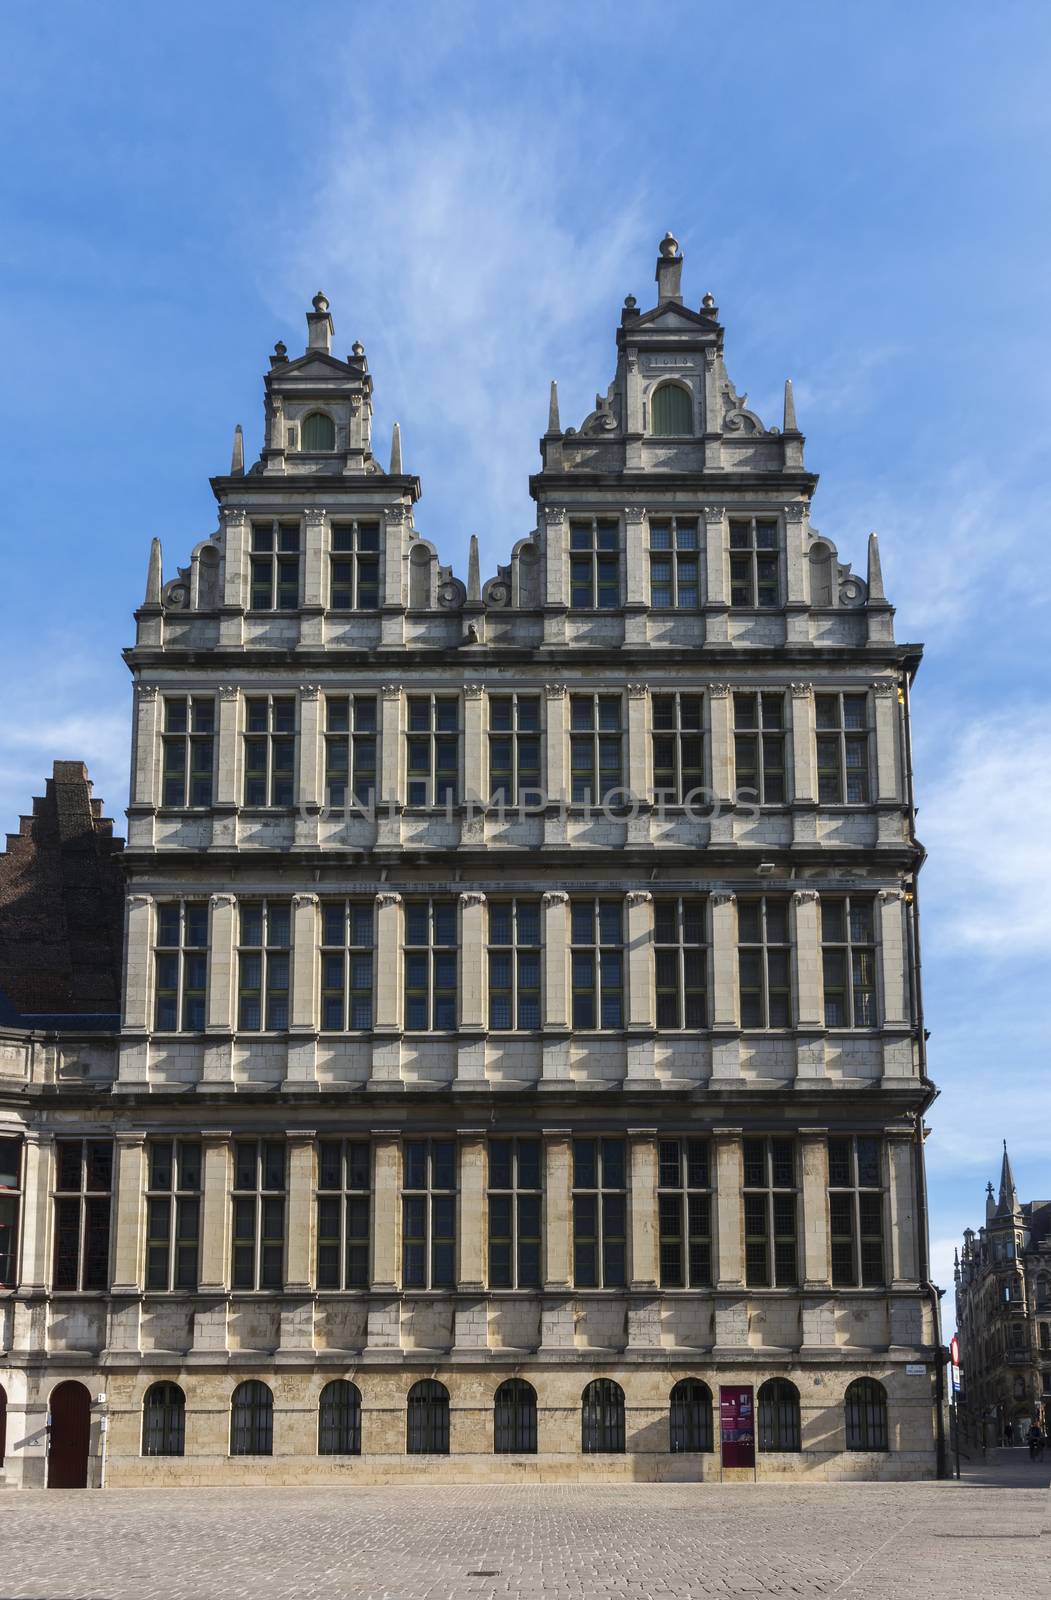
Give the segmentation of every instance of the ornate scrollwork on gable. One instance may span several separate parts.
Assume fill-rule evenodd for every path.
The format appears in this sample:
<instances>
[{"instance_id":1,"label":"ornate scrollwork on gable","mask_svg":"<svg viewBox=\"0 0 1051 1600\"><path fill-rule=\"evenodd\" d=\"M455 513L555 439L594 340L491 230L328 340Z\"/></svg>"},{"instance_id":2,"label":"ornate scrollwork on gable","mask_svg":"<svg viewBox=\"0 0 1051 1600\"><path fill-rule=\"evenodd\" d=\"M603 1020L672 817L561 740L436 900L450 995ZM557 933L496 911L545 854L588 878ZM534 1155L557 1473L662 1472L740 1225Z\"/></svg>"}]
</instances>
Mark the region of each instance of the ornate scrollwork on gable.
<instances>
[{"instance_id":1,"label":"ornate scrollwork on gable","mask_svg":"<svg viewBox=\"0 0 1051 1600\"><path fill-rule=\"evenodd\" d=\"M601 435L619 431L620 423L618 412L618 398L615 393L615 385L611 384L606 396L596 394L596 409L586 417L579 430L582 435Z\"/></svg>"},{"instance_id":2,"label":"ornate scrollwork on gable","mask_svg":"<svg viewBox=\"0 0 1051 1600\"><path fill-rule=\"evenodd\" d=\"M498 565L496 576L485 583L482 588L482 599L485 606L491 609L499 609L509 606L512 602L512 569L510 565Z\"/></svg>"},{"instance_id":3,"label":"ornate scrollwork on gable","mask_svg":"<svg viewBox=\"0 0 1051 1600\"><path fill-rule=\"evenodd\" d=\"M764 434L768 431L757 414L746 408L747 394L738 395L732 382L728 378L722 387L723 409L722 427L724 431L749 435Z\"/></svg>"},{"instance_id":4,"label":"ornate scrollwork on gable","mask_svg":"<svg viewBox=\"0 0 1051 1600\"><path fill-rule=\"evenodd\" d=\"M162 593L162 603L165 609L174 610L188 609L190 603L191 583L191 573L190 568L177 568L178 576L165 584Z\"/></svg>"}]
</instances>

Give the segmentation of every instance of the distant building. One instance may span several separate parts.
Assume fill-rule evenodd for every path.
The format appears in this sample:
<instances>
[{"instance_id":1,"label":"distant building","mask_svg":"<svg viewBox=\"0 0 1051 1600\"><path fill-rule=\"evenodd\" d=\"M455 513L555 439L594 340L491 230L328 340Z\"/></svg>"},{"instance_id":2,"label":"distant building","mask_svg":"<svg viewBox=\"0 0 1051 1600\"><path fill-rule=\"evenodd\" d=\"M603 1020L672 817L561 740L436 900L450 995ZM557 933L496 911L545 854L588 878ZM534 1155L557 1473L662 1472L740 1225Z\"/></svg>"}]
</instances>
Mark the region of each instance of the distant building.
<instances>
[{"instance_id":1,"label":"distant building","mask_svg":"<svg viewBox=\"0 0 1051 1600\"><path fill-rule=\"evenodd\" d=\"M957 1252L955 1273L957 1326L963 1377L963 1401L970 1423L991 1425L998 1434L1010 1420L1017 1437L1024 1435L1034 1417L1044 1423L1051 1415L1051 1200L1019 1203L1005 1141L998 1197L988 1184L985 1224L977 1230L965 1230L962 1252Z\"/></svg>"},{"instance_id":2,"label":"distant building","mask_svg":"<svg viewBox=\"0 0 1051 1600\"><path fill-rule=\"evenodd\" d=\"M655 305L620 310L613 381L578 426L563 428L553 386L532 492L538 512L486 581L474 541L464 582L414 523L420 480L404 470L397 428L386 470L372 450L373 381L361 344L337 357L328 300L314 298L303 355L277 344L265 379L264 447L247 471L239 428L229 472L212 480L218 522L165 577L156 541L128 662L135 684L128 842L121 856L76 775L61 772L0 876L0 983L10 998L0 1045L0 1189L9 1235L0 1291L0 1396L8 1405L5 1483L131 1485L543 1478L928 1477L937 1471L938 1317L928 1266L922 1119L930 1100L920 1007L909 695L922 647L896 641L874 535L862 577L809 521L816 481L787 384L779 426L767 426L730 379L715 301L685 304L677 243L661 242ZM115 1016L120 872L125 884L121 1019Z\"/></svg>"}]
</instances>

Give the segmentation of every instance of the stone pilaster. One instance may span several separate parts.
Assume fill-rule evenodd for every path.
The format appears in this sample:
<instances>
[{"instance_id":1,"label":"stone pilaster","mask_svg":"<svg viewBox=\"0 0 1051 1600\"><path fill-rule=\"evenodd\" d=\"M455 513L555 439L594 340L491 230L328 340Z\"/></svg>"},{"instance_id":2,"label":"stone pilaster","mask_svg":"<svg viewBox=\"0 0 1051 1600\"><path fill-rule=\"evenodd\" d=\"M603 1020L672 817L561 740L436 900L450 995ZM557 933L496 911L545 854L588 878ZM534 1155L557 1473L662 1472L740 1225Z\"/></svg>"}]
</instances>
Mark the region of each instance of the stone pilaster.
<instances>
[{"instance_id":1,"label":"stone pilaster","mask_svg":"<svg viewBox=\"0 0 1051 1600\"><path fill-rule=\"evenodd\" d=\"M402 796L401 774L402 766L402 737L401 730L402 696L400 683L385 683L382 688L381 713L381 757L380 791L383 802L400 803Z\"/></svg>"},{"instance_id":2,"label":"stone pilaster","mask_svg":"<svg viewBox=\"0 0 1051 1600\"><path fill-rule=\"evenodd\" d=\"M656 1128L641 1129L629 1128L630 1170L630 1257L630 1284L632 1289L656 1289L659 1281L658 1246L659 1233L657 1199L657 1181L658 1173Z\"/></svg>"},{"instance_id":3,"label":"stone pilaster","mask_svg":"<svg viewBox=\"0 0 1051 1600\"><path fill-rule=\"evenodd\" d=\"M148 1031L152 1024L152 998L153 988L151 966L152 952L153 896L133 891L127 895L125 905L125 958L123 1014L125 1031Z\"/></svg>"},{"instance_id":4,"label":"stone pilaster","mask_svg":"<svg viewBox=\"0 0 1051 1600\"><path fill-rule=\"evenodd\" d=\"M314 1287L315 1271L316 1207L315 1202L315 1134L314 1130L296 1129L288 1131L287 1258L285 1288L288 1293L310 1293Z\"/></svg>"},{"instance_id":5,"label":"stone pilaster","mask_svg":"<svg viewBox=\"0 0 1051 1600\"><path fill-rule=\"evenodd\" d=\"M230 1203L232 1136L230 1130L202 1130L202 1184L199 1289L203 1295L226 1294L230 1282Z\"/></svg>"},{"instance_id":6,"label":"stone pilaster","mask_svg":"<svg viewBox=\"0 0 1051 1600\"><path fill-rule=\"evenodd\" d=\"M113 1201L113 1264L112 1293L116 1295L136 1295L142 1287L145 1246L146 1147L144 1133L117 1131L116 1135L115 1190Z\"/></svg>"},{"instance_id":7,"label":"stone pilaster","mask_svg":"<svg viewBox=\"0 0 1051 1600\"><path fill-rule=\"evenodd\" d=\"M313 817L323 803L324 776L322 754L322 725L324 705L320 685L306 684L301 687L299 697L299 734L297 800L301 819L307 816ZM297 843L301 842L297 830ZM316 842L316 825L313 836Z\"/></svg>"},{"instance_id":8,"label":"stone pilaster","mask_svg":"<svg viewBox=\"0 0 1051 1600\"><path fill-rule=\"evenodd\" d=\"M732 892L718 891L711 895L712 961L713 988L712 1007L712 1020L714 1028L737 1029L740 1024L737 943L737 920L736 897Z\"/></svg>"},{"instance_id":9,"label":"stone pilaster","mask_svg":"<svg viewBox=\"0 0 1051 1600\"><path fill-rule=\"evenodd\" d=\"M728 805L737 786L732 736L733 703L730 685L721 682L710 684L707 700L709 743L709 780L713 795L724 805ZM732 817L729 821L732 831ZM757 796L752 799L757 804Z\"/></svg>"},{"instance_id":10,"label":"stone pilaster","mask_svg":"<svg viewBox=\"0 0 1051 1600\"><path fill-rule=\"evenodd\" d=\"M877 901L879 952L879 967L882 981L879 1001L883 1026L890 1028L905 1028L909 1026L910 997L906 958L905 919L908 909L903 891L885 890L880 892Z\"/></svg>"},{"instance_id":11,"label":"stone pilaster","mask_svg":"<svg viewBox=\"0 0 1051 1600\"><path fill-rule=\"evenodd\" d=\"M627 787L637 799L647 801L652 793L652 765L650 743L650 693L648 684L639 682L628 683L627 726L627 756L626 767Z\"/></svg>"},{"instance_id":12,"label":"stone pilaster","mask_svg":"<svg viewBox=\"0 0 1051 1600\"><path fill-rule=\"evenodd\" d=\"M22 1216L21 1220L19 1289L24 1294L44 1293L50 1282L50 1247L51 1193L54 1169L54 1139L51 1134L30 1126L25 1131Z\"/></svg>"},{"instance_id":13,"label":"stone pilaster","mask_svg":"<svg viewBox=\"0 0 1051 1600\"><path fill-rule=\"evenodd\" d=\"M544 1213L543 1241L544 1255L544 1286L546 1291L557 1292L572 1287L572 1142L569 1129L543 1129L545 1172L543 1201Z\"/></svg>"},{"instance_id":14,"label":"stone pilaster","mask_svg":"<svg viewBox=\"0 0 1051 1600\"><path fill-rule=\"evenodd\" d=\"M136 684L135 705L135 724L133 732L133 777L131 799L132 805L155 807L160 804L161 731L163 724L163 706L160 690L156 684Z\"/></svg>"},{"instance_id":15,"label":"stone pilaster","mask_svg":"<svg viewBox=\"0 0 1051 1600\"><path fill-rule=\"evenodd\" d=\"M462 1029L483 1029L487 1026L486 896L477 890L460 894L461 920L460 976L460 1024Z\"/></svg>"},{"instance_id":16,"label":"stone pilaster","mask_svg":"<svg viewBox=\"0 0 1051 1600\"><path fill-rule=\"evenodd\" d=\"M392 1130L375 1130L372 1142L373 1164L373 1190L371 1220L372 1270L372 1287L378 1291L395 1291L400 1284L401 1190L402 1156L400 1136Z\"/></svg>"},{"instance_id":17,"label":"stone pilaster","mask_svg":"<svg viewBox=\"0 0 1051 1600\"><path fill-rule=\"evenodd\" d=\"M874 735L875 801L880 802L893 802L901 799L899 732L898 686L892 678L873 681L871 688L872 693Z\"/></svg>"},{"instance_id":18,"label":"stone pilaster","mask_svg":"<svg viewBox=\"0 0 1051 1600\"><path fill-rule=\"evenodd\" d=\"M547 778L547 796L550 801L555 802L564 795L568 803L569 795L569 779L567 769L568 740L567 735L568 708L565 685L560 683L545 684L545 767Z\"/></svg>"},{"instance_id":19,"label":"stone pilaster","mask_svg":"<svg viewBox=\"0 0 1051 1600\"><path fill-rule=\"evenodd\" d=\"M791 684L790 706L791 724L792 778L793 782L791 798L796 802L816 803L816 732L813 684L809 682L795 682Z\"/></svg>"},{"instance_id":20,"label":"stone pilaster","mask_svg":"<svg viewBox=\"0 0 1051 1600\"><path fill-rule=\"evenodd\" d=\"M626 895L627 945L625 954L627 969L627 1023L630 1030L652 1030L655 1026L654 974L652 953L654 924L653 897L648 890L632 889Z\"/></svg>"},{"instance_id":21,"label":"stone pilaster","mask_svg":"<svg viewBox=\"0 0 1051 1600\"><path fill-rule=\"evenodd\" d=\"M819 894L813 890L798 890L793 893L791 902L792 964L796 1023L801 1030L824 1029L820 911Z\"/></svg>"},{"instance_id":22,"label":"stone pilaster","mask_svg":"<svg viewBox=\"0 0 1051 1600\"><path fill-rule=\"evenodd\" d=\"M893 1287L916 1285L919 1277L919 1257L917 1231L914 1137L911 1129L890 1128L887 1132L885 1151L888 1191L887 1220L889 1224L889 1259L887 1264Z\"/></svg>"},{"instance_id":23,"label":"stone pilaster","mask_svg":"<svg viewBox=\"0 0 1051 1600\"><path fill-rule=\"evenodd\" d=\"M461 1129L458 1136L459 1180L457 1207L457 1286L461 1290L482 1292L485 1284L486 1218L486 1143L484 1131L477 1129Z\"/></svg>"},{"instance_id":24,"label":"stone pilaster","mask_svg":"<svg viewBox=\"0 0 1051 1600\"><path fill-rule=\"evenodd\" d=\"M801 1219L804 1289L809 1290L829 1290L830 1284L827 1128L800 1128L799 1133L802 1174Z\"/></svg>"},{"instance_id":25,"label":"stone pilaster","mask_svg":"<svg viewBox=\"0 0 1051 1600\"><path fill-rule=\"evenodd\" d=\"M743 1176L743 1141L741 1128L715 1129L714 1138L715 1164L715 1200L717 1239L717 1288L728 1291L740 1288L744 1281L744 1251L742 1194Z\"/></svg>"},{"instance_id":26,"label":"stone pilaster","mask_svg":"<svg viewBox=\"0 0 1051 1600\"><path fill-rule=\"evenodd\" d=\"M705 530L705 582L706 608L705 629L706 639L712 643L726 643L729 639L728 613L729 603L728 534L724 505L713 505L702 508Z\"/></svg>"},{"instance_id":27,"label":"stone pilaster","mask_svg":"<svg viewBox=\"0 0 1051 1600\"><path fill-rule=\"evenodd\" d=\"M482 683L464 684L464 730L463 749L464 771L464 796L467 803L484 804L488 798L488 779L484 729L486 710L486 698Z\"/></svg>"},{"instance_id":28,"label":"stone pilaster","mask_svg":"<svg viewBox=\"0 0 1051 1600\"><path fill-rule=\"evenodd\" d=\"M217 893L210 896L210 948L206 1016L206 1031L226 1036L231 1034L235 1026L236 976L237 904L234 894Z\"/></svg>"}]
</instances>

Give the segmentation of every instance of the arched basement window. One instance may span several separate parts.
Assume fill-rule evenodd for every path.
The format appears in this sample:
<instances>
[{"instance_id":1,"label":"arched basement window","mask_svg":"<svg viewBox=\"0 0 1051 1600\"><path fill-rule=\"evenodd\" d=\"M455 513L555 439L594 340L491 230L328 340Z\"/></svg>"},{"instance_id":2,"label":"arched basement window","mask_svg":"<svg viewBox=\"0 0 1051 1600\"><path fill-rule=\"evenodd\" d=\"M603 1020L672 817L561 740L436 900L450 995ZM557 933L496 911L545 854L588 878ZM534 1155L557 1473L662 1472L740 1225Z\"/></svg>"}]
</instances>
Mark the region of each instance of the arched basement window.
<instances>
[{"instance_id":1,"label":"arched basement window","mask_svg":"<svg viewBox=\"0 0 1051 1600\"><path fill-rule=\"evenodd\" d=\"M143 1432L142 1455L147 1456L182 1456L184 1452L185 1424L185 1396L180 1387L174 1383L160 1382L151 1386L145 1396L143 1412Z\"/></svg>"}]
</instances>

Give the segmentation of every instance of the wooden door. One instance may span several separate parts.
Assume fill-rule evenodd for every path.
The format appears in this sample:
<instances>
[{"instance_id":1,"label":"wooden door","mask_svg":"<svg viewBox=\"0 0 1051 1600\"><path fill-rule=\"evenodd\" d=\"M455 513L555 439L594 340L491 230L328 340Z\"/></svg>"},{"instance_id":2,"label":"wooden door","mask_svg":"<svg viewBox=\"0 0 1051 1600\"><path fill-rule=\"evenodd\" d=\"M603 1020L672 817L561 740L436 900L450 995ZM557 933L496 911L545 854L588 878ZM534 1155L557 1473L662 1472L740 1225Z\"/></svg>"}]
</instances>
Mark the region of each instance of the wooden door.
<instances>
[{"instance_id":1,"label":"wooden door","mask_svg":"<svg viewBox=\"0 0 1051 1600\"><path fill-rule=\"evenodd\" d=\"M82 1383L71 1380L59 1384L51 1395L50 1406L51 1422L49 1440L47 1484L51 1488L86 1488L90 1435L90 1393Z\"/></svg>"}]
</instances>

